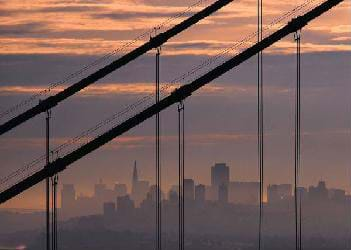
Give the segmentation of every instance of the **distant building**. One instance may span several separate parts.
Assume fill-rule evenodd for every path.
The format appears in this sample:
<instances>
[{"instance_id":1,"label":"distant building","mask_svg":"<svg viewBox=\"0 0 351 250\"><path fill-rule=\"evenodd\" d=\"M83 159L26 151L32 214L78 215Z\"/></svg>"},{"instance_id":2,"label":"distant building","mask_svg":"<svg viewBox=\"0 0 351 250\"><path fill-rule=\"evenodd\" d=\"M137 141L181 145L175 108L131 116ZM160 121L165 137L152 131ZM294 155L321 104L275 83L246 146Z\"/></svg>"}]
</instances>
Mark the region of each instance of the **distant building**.
<instances>
[{"instance_id":1,"label":"distant building","mask_svg":"<svg viewBox=\"0 0 351 250\"><path fill-rule=\"evenodd\" d=\"M114 193L115 197L118 197L127 195L127 186L126 184L122 184L116 183L114 187Z\"/></svg>"},{"instance_id":2,"label":"distant building","mask_svg":"<svg viewBox=\"0 0 351 250\"><path fill-rule=\"evenodd\" d=\"M100 178L99 183L95 184L94 189L94 196L97 197L103 197L105 194L106 186L107 185L103 184L102 178L101 180Z\"/></svg>"},{"instance_id":3,"label":"distant building","mask_svg":"<svg viewBox=\"0 0 351 250\"><path fill-rule=\"evenodd\" d=\"M327 201L328 199L328 190L324 181L320 181L316 187L312 186L309 187L309 197L310 201L319 202Z\"/></svg>"},{"instance_id":4,"label":"distant building","mask_svg":"<svg viewBox=\"0 0 351 250\"><path fill-rule=\"evenodd\" d=\"M308 198L308 192L307 188L303 187L297 187L297 189L298 197L302 199L303 200L307 200Z\"/></svg>"},{"instance_id":5,"label":"distant building","mask_svg":"<svg viewBox=\"0 0 351 250\"><path fill-rule=\"evenodd\" d=\"M105 202L103 205L103 215L106 217L110 218L114 216L115 212L115 203L113 202Z\"/></svg>"},{"instance_id":6,"label":"distant building","mask_svg":"<svg viewBox=\"0 0 351 250\"><path fill-rule=\"evenodd\" d=\"M193 201L194 199L194 195L195 187L194 180L192 179L184 179L184 199L187 201Z\"/></svg>"},{"instance_id":7,"label":"distant building","mask_svg":"<svg viewBox=\"0 0 351 250\"><path fill-rule=\"evenodd\" d=\"M147 193L149 190L149 183L150 182L146 181L139 180L137 166L136 162L135 160L134 165L132 179L132 188L131 197L134 202L135 200L135 205L139 207L140 203L146 198Z\"/></svg>"},{"instance_id":8,"label":"distant building","mask_svg":"<svg viewBox=\"0 0 351 250\"><path fill-rule=\"evenodd\" d=\"M117 197L117 212L120 213L127 214L125 213L130 213L135 207L133 200L130 199L129 195L127 195L123 196Z\"/></svg>"},{"instance_id":9,"label":"distant building","mask_svg":"<svg viewBox=\"0 0 351 250\"><path fill-rule=\"evenodd\" d=\"M78 212L79 210L79 215L83 215L83 216L87 215L91 215L100 213L101 214L102 207L102 203L98 202L97 201L95 197L91 197L81 194L77 196L76 205Z\"/></svg>"},{"instance_id":10,"label":"distant building","mask_svg":"<svg viewBox=\"0 0 351 250\"><path fill-rule=\"evenodd\" d=\"M330 189L329 192L329 196L331 200L339 203L345 203L347 199L346 197L346 193L345 190L339 189Z\"/></svg>"},{"instance_id":11,"label":"distant building","mask_svg":"<svg viewBox=\"0 0 351 250\"><path fill-rule=\"evenodd\" d=\"M218 201L223 204L228 203L228 185L223 184L219 186L218 191Z\"/></svg>"},{"instance_id":12,"label":"distant building","mask_svg":"<svg viewBox=\"0 0 351 250\"><path fill-rule=\"evenodd\" d=\"M224 163L216 163L215 165L211 167L211 185L214 186L218 187L222 185L224 185L228 186L229 182L229 178L230 174L229 171L229 167Z\"/></svg>"},{"instance_id":13,"label":"distant building","mask_svg":"<svg viewBox=\"0 0 351 250\"><path fill-rule=\"evenodd\" d=\"M100 207L104 202L110 202L114 200L115 198L114 190L110 189L108 189L101 179L100 179L98 184L95 184L94 191L94 196L98 203L100 203Z\"/></svg>"},{"instance_id":14,"label":"distant building","mask_svg":"<svg viewBox=\"0 0 351 250\"><path fill-rule=\"evenodd\" d=\"M195 186L195 201L196 203L200 203L200 204L205 202L206 196L206 189L205 185L200 184Z\"/></svg>"},{"instance_id":15,"label":"distant building","mask_svg":"<svg viewBox=\"0 0 351 250\"><path fill-rule=\"evenodd\" d=\"M151 187L150 185L149 192L148 191L147 195L150 195L151 200L155 202L156 202L156 195L157 189L158 189L156 185L152 185ZM162 201L165 197L164 193L163 193L161 189L161 199Z\"/></svg>"},{"instance_id":16,"label":"distant building","mask_svg":"<svg viewBox=\"0 0 351 250\"><path fill-rule=\"evenodd\" d=\"M290 184L278 184L280 185L272 184L274 185L269 185L267 188L267 195L268 203L278 203L282 201L286 201L291 199L292 195L292 185Z\"/></svg>"},{"instance_id":17,"label":"distant building","mask_svg":"<svg viewBox=\"0 0 351 250\"><path fill-rule=\"evenodd\" d=\"M209 185L211 186L206 186L205 189L205 196L206 200L211 201L217 201L218 199L218 187L216 186Z\"/></svg>"},{"instance_id":18,"label":"distant building","mask_svg":"<svg viewBox=\"0 0 351 250\"><path fill-rule=\"evenodd\" d=\"M250 205L257 205L259 202L259 189L260 185L259 182L230 182L228 190L229 202L237 204Z\"/></svg>"},{"instance_id":19,"label":"distant building","mask_svg":"<svg viewBox=\"0 0 351 250\"><path fill-rule=\"evenodd\" d=\"M178 202L178 193L173 190L170 190L168 194L168 198L170 203L173 204L177 204Z\"/></svg>"},{"instance_id":20,"label":"distant building","mask_svg":"<svg viewBox=\"0 0 351 250\"><path fill-rule=\"evenodd\" d=\"M72 210L74 209L76 200L76 192L73 184L64 184L61 193L61 207L62 209L67 211Z\"/></svg>"}]
</instances>

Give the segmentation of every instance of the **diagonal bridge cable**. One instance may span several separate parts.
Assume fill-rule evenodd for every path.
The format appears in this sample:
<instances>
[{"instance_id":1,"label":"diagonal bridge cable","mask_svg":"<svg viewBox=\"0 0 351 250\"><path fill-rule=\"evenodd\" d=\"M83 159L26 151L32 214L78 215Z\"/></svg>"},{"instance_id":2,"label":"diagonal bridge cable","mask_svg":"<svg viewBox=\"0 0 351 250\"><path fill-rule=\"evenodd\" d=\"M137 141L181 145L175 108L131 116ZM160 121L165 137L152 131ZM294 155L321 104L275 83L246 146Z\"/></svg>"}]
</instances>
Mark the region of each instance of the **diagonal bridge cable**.
<instances>
[{"instance_id":1,"label":"diagonal bridge cable","mask_svg":"<svg viewBox=\"0 0 351 250\"><path fill-rule=\"evenodd\" d=\"M100 122L96 126L92 127L53 149L52 151L62 155L65 153L71 153L74 149L67 151L70 147L77 145L77 148L90 140L97 131L102 128L113 122L122 122L133 116L137 112L153 103L154 94L150 94L141 98L137 101L131 104L126 106L118 112ZM215 56L211 57L189 71L175 78L171 81L163 86L160 91L165 97L169 92L171 90L181 85L178 84L186 79L190 82L189 78L200 70L212 65L216 62L222 63L231 51L238 49L244 44L250 42L253 38L257 36L257 32L253 32L240 41L236 43L232 46L223 50ZM20 180L24 179L43 167L39 164L44 162L45 158L45 154L36 159L2 179L0 179L0 185L8 184L7 187L11 186L10 180L12 181L19 176L21 176ZM263 32L269 34L270 29L284 20L301 11L309 4L315 0L309 0L275 19L268 25L264 28Z\"/></svg>"},{"instance_id":2,"label":"diagonal bridge cable","mask_svg":"<svg viewBox=\"0 0 351 250\"><path fill-rule=\"evenodd\" d=\"M0 135L5 133L41 113L54 107L59 103L73 95L114 71L120 68L144 54L152 49L156 48L167 42L171 38L177 35L203 19L209 16L233 1L234 0L218 0L200 11L164 32L159 34L154 37L151 37L149 41L139 47L135 48L135 49L102 68L56 94L45 99L35 106L20 114L0 125Z\"/></svg>"},{"instance_id":3,"label":"diagonal bridge cable","mask_svg":"<svg viewBox=\"0 0 351 250\"><path fill-rule=\"evenodd\" d=\"M7 116L11 115L20 109L30 104L34 101L38 99L39 97L49 93L55 88L69 82L71 80L81 75L85 72L94 67L101 64L109 59L113 56L123 51L127 48L135 44L137 42L142 40L140 39L149 38L156 28L159 31L177 19L182 17L186 15L191 12L195 8L210 0L198 0L198 1L187 7L184 11L180 12L175 15L170 17L163 22L159 24L154 28L147 31L139 35L132 40L125 43L120 47L106 54L95 60L89 64L78 70L68 75L61 80L51 84L45 89L38 92L26 99L11 107L4 111L0 112L0 120Z\"/></svg>"},{"instance_id":4,"label":"diagonal bridge cable","mask_svg":"<svg viewBox=\"0 0 351 250\"><path fill-rule=\"evenodd\" d=\"M0 204L14 197L45 179L66 169L66 167L109 142L115 138L121 135L152 117L157 113L185 99L204 86L225 73L249 59L262 50L266 49L286 36L306 26L309 22L323 14L343 1L344 0L327 0L303 15L293 19L286 25L265 38L261 41L246 49L238 55L236 55L214 69L208 72L192 82L178 88L165 98L161 99L159 103L150 106L132 117L121 123L70 153L54 161L44 168L0 193Z\"/></svg>"}]
</instances>

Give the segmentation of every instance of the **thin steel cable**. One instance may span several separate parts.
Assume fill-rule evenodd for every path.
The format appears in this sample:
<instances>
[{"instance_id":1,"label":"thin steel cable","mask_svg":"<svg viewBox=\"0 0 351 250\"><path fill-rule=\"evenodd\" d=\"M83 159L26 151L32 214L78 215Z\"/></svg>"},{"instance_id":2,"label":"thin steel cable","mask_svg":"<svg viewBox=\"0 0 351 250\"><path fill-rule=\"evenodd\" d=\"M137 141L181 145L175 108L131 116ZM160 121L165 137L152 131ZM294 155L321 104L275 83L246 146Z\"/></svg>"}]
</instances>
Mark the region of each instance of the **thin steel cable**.
<instances>
[{"instance_id":1,"label":"thin steel cable","mask_svg":"<svg viewBox=\"0 0 351 250\"><path fill-rule=\"evenodd\" d=\"M179 201L178 207L179 217L179 250L184 250L185 246L185 193L184 189L185 157L185 120L184 103L180 102L178 105L178 153L179 151L178 160L178 171L179 177L178 175L179 195L178 194Z\"/></svg>"},{"instance_id":2,"label":"thin steel cable","mask_svg":"<svg viewBox=\"0 0 351 250\"><path fill-rule=\"evenodd\" d=\"M179 205L178 209L179 213L179 250L184 250L185 242L184 244L185 228L185 219L184 212L185 212L184 183L185 157L185 129L184 108L184 104L185 103L181 102L178 105L178 149L179 155L178 159L179 167L178 171L179 177L178 175L179 192L178 196L179 200Z\"/></svg>"},{"instance_id":3,"label":"thin steel cable","mask_svg":"<svg viewBox=\"0 0 351 250\"><path fill-rule=\"evenodd\" d=\"M263 133L264 135L263 126L263 62L262 58L264 53L262 51L258 53L257 60L257 86L258 94L257 92L258 118L258 154L259 180L260 178L259 185L260 185L259 190L259 219L258 240L258 250L262 250L262 242L263 220L263 197L264 177L263 154ZM258 0L257 5L257 42L261 42L263 38L263 0Z\"/></svg>"},{"instance_id":4,"label":"thin steel cable","mask_svg":"<svg viewBox=\"0 0 351 250\"><path fill-rule=\"evenodd\" d=\"M18 104L5 111L0 114L0 119L14 112L21 107L25 105L29 104L43 94L48 93L54 88L65 83L81 74L87 70L91 68L100 64L119 52L145 37L149 36L153 33L155 29L160 29L173 20L182 16L189 12L193 8L198 6L204 2L209 0L200 0L189 7L184 11L170 18L154 28L140 35L133 40L128 42L119 48L107 54L96 60L79 70L71 74L62 80L51 85L46 89L32 96ZM301 5L294 9L289 12L285 13L285 15L297 10L297 8L302 8L309 3L315 0L308 0Z\"/></svg>"},{"instance_id":5,"label":"thin steel cable","mask_svg":"<svg viewBox=\"0 0 351 250\"><path fill-rule=\"evenodd\" d=\"M145 96L136 102L130 105L127 105L126 108L117 113L110 117L104 120L95 126L85 131L79 135L69 140L63 144L58 147L54 150L61 151L66 148L75 144L86 137L102 127L108 124L112 121L123 116L127 113L133 111L138 107L139 107L152 99L153 94ZM8 176L0 180L0 184L6 183L6 182L24 172L35 167L35 166L44 160L45 155L33 161L21 168L13 172ZM165 93L169 88L173 86L178 82L180 78L174 80L169 84L165 84L161 89L161 93ZM240 42L235 44L237 45L230 48L232 49L236 48L242 44L249 39L254 35L258 33L256 32L248 36ZM201 64L200 65L205 66L210 64L214 62L219 57L215 57L214 60L208 60ZM271 27L277 23L282 21L284 18L281 17L274 20L269 27ZM310 0L311 1L307 1L302 5L298 7L302 8L294 8L294 11L301 10L307 3L314 2ZM293 11L291 11L284 14L283 17L289 17ZM230 51L230 49L226 49L220 53L224 55ZM191 74L187 73L182 75L181 79L184 79ZM196 71L197 70L192 70L192 73ZM199 70L203 67L198 67Z\"/></svg>"},{"instance_id":6,"label":"thin steel cable","mask_svg":"<svg viewBox=\"0 0 351 250\"><path fill-rule=\"evenodd\" d=\"M186 8L185 10L175 15L170 17L158 25L154 28L150 29L134 38L133 40L127 42L120 47L104 55L99 58L88 64L82 68L70 74L63 79L54 83L49 85L45 90L40 91L37 93L24 100L19 103L0 113L0 119L13 113L24 106L28 105L41 96L49 93L53 89L68 82L73 79L81 75L88 70L105 62L113 56L129 47L144 38L149 36L153 33L155 29L159 30L165 27L173 21L183 16L188 13L193 9L199 6L205 2L207 2L210 0L199 0Z\"/></svg>"},{"instance_id":7,"label":"thin steel cable","mask_svg":"<svg viewBox=\"0 0 351 250\"><path fill-rule=\"evenodd\" d=\"M300 250L301 242L300 244L301 238L300 229L301 225L299 224L301 220L299 210L299 196L298 187L299 183L300 161L300 140L301 134L300 130L301 126L300 118L301 102L301 93L300 86L301 88L300 78L301 80L300 72L301 68L300 57L300 38L301 32L297 31L295 34L296 48L296 83L295 106L295 146L294 169L294 191L295 221L295 249Z\"/></svg>"},{"instance_id":8,"label":"thin steel cable","mask_svg":"<svg viewBox=\"0 0 351 250\"><path fill-rule=\"evenodd\" d=\"M184 186L185 178L185 109L184 104L183 102L182 117L182 187L183 185L182 192L182 211L183 209L182 216L182 250L186 249L185 248L185 190Z\"/></svg>"},{"instance_id":9,"label":"thin steel cable","mask_svg":"<svg viewBox=\"0 0 351 250\"><path fill-rule=\"evenodd\" d=\"M157 112L155 122L156 120L156 137L155 135L156 143L156 177L157 193L156 198L157 196L156 213L156 217L157 237L156 235L157 241L157 250L161 250L162 248L162 209L161 204L162 200L161 195L161 177L160 154L160 114L158 113ZM160 69L159 71L160 63L160 48L157 48L156 55L156 81L155 92L156 90L155 97L156 97L155 101L157 104L160 100Z\"/></svg>"},{"instance_id":10,"label":"thin steel cable","mask_svg":"<svg viewBox=\"0 0 351 250\"><path fill-rule=\"evenodd\" d=\"M135 110L139 107L144 104L144 105L152 99L153 93L143 97L136 102L132 104L128 105L123 109L99 123L95 126L83 132L77 136L69 140L63 144L54 149L55 150L59 151L59 152L68 147L74 145L78 142L83 139L92 139L90 138L85 138L102 127L123 116ZM231 51L237 48L249 40L253 37L257 35L257 32L254 32L233 46L222 51L216 56L205 61L201 64L190 71L184 74L180 77L176 78L169 83L164 85L161 89L160 92L164 94L172 87L179 83L179 81L186 79L188 77L204 67L212 64L219 58L223 57ZM45 155L40 157L19 169L11 173L11 174L0 180L0 185L5 183L23 173L36 167L35 170L40 169L37 165L45 159ZM277 18L272 21L271 24L264 28L264 32L268 31L275 25L281 22L285 19L291 16L294 12L300 11L309 4L316 0L308 0L299 6ZM309 8L312 9L313 7ZM132 115L128 116L131 117Z\"/></svg>"}]
</instances>

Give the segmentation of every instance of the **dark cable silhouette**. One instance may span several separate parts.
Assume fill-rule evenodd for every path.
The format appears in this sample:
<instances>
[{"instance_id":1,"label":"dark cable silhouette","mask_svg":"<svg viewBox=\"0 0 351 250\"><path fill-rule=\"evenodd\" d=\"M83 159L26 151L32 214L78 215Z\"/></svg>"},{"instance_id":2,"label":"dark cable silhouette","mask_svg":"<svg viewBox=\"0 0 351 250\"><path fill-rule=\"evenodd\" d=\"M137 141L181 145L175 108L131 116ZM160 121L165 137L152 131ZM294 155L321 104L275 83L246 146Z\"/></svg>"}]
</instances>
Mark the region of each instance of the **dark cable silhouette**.
<instances>
[{"instance_id":1,"label":"dark cable silhouette","mask_svg":"<svg viewBox=\"0 0 351 250\"><path fill-rule=\"evenodd\" d=\"M161 185L161 175L160 152L160 116L159 111L156 115L156 131L155 135L156 143L156 188L156 230L156 239L157 245L156 250L162 250L162 208ZM155 103L158 104L160 100L160 53L161 49L159 46L156 50L156 74L155 99Z\"/></svg>"},{"instance_id":2,"label":"dark cable silhouette","mask_svg":"<svg viewBox=\"0 0 351 250\"><path fill-rule=\"evenodd\" d=\"M125 106L125 108L100 122L98 124L91 128L70 139L64 143L56 147L53 151L60 152L69 147L78 143L84 143L80 141L82 141L99 129L115 120L120 119L125 116L134 111L138 108L152 101L153 93L143 97L134 103L129 105ZM232 46L223 50L215 56L211 57L181 76L174 79L169 83L164 85L161 89L161 93L166 94L167 90L172 87L176 86L179 82L184 80L197 72L205 67L215 63L218 59L223 58L228 55L229 52L238 48L243 44L249 41L256 36L257 36L258 32L256 31L247 36L243 39ZM0 180L0 185L1 185L18 176L23 174L29 170L39 170L41 167L36 166L45 159L45 155L42 156L11 173L11 174ZM264 32L268 31L270 28L279 23L284 19L289 17L302 9L315 0L308 0L302 4L278 18L274 19L271 23L264 28Z\"/></svg>"},{"instance_id":3,"label":"dark cable silhouette","mask_svg":"<svg viewBox=\"0 0 351 250\"><path fill-rule=\"evenodd\" d=\"M157 113L176 103L180 102L190 96L197 90L253 56L281 39L287 35L295 32L308 24L308 22L318 17L343 1L344 0L327 0L303 15L295 18L282 28L265 38L260 42L248 48L241 53L233 57L224 63L190 83L183 86L175 90L168 96L164 98L157 104L152 105L139 113L92 140L69 154L50 163L50 168L46 167L21 181L0 193L0 204L21 193L25 190L35 185L46 178L64 170L69 165L102 146L116 137L126 132L132 128L140 124Z\"/></svg>"},{"instance_id":4,"label":"dark cable silhouette","mask_svg":"<svg viewBox=\"0 0 351 250\"><path fill-rule=\"evenodd\" d=\"M50 250L50 240L51 242L50 235L50 179L48 176L46 179L46 250ZM46 163L46 167L50 167L50 127L51 111L47 109L46 116Z\"/></svg>"},{"instance_id":5,"label":"dark cable silhouette","mask_svg":"<svg viewBox=\"0 0 351 250\"><path fill-rule=\"evenodd\" d=\"M0 126L0 135L4 134L19 125L39 114L56 106L60 102L75 94L81 90L114 71L120 68L144 54L152 49L160 46L176 35L187 29L201 20L217 11L232 2L234 0L219 0L168 30L157 35L141 46L133 50L127 54L121 57L90 75L53 96L49 97L30 109L11 119Z\"/></svg>"},{"instance_id":6,"label":"dark cable silhouette","mask_svg":"<svg viewBox=\"0 0 351 250\"><path fill-rule=\"evenodd\" d=\"M301 250L301 194L298 190L300 171L300 160L301 148L300 150L301 142L301 60L300 62L301 55L300 51L301 45L301 30L297 30L295 34L296 48L296 85L295 108L295 148L294 171L294 196L295 210L295 246L296 250Z\"/></svg>"},{"instance_id":7,"label":"dark cable silhouette","mask_svg":"<svg viewBox=\"0 0 351 250\"><path fill-rule=\"evenodd\" d=\"M179 205L178 209L179 215L179 250L184 250L185 220L185 214L184 216L185 208L185 201L184 194L185 196L184 187L184 182L185 176L184 178L185 162L185 123L184 108L184 104L182 100L178 105L178 157L178 161L179 165L178 172L178 193Z\"/></svg>"},{"instance_id":8,"label":"dark cable silhouette","mask_svg":"<svg viewBox=\"0 0 351 250\"><path fill-rule=\"evenodd\" d=\"M56 87L64 84L77 77L81 75L88 70L96 66L101 64L106 61L113 56L134 44L142 39L146 37L148 38L152 33L155 29L151 29L139 35L132 40L127 42L120 47L106 54L95 60L89 64L78 70L70 74L63 79L50 85L44 90L40 91L10 108L0 113L0 119L15 112L22 107L28 105L41 96L49 92ZM169 18L160 24L156 28L159 30L174 20L183 16L188 13L194 8L205 2L209 0L199 0L185 9L184 11L177 14Z\"/></svg>"},{"instance_id":9,"label":"dark cable silhouette","mask_svg":"<svg viewBox=\"0 0 351 250\"><path fill-rule=\"evenodd\" d=\"M258 244L258 250L262 250L262 242L263 220L263 205L264 183L264 153L263 149L264 143L264 133L263 100L263 53L264 52L260 51L257 56L257 70L258 68L257 75L257 88L258 122L258 156L259 178L259 186L260 184L259 191L259 221ZM258 42L262 41L263 37L263 0L258 0L257 13L257 40Z\"/></svg>"}]
</instances>

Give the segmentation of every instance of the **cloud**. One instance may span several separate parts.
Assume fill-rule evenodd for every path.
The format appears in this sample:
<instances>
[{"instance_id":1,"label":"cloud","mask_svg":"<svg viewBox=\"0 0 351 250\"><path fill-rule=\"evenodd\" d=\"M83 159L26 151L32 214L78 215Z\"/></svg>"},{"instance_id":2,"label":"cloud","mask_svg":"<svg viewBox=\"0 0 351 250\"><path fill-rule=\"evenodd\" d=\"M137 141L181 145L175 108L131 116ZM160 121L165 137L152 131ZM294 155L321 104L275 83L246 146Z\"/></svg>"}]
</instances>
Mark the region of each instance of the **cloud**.
<instances>
[{"instance_id":1,"label":"cloud","mask_svg":"<svg viewBox=\"0 0 351 250\"><path fill-rule=\"evenodd\" d=\"M1 24L0 27L0 32L1 36L16 35L21 35L21 36L25 35L29 35L48 31L48 30L45 24L38 22L28 22L30 23L12 24Z\"/></svg>"},{"instance_id":2,"label":"cloud","mask_svg":"<svg viewBox=\"0 0 351 250\"><path fill-rule=\"evenodd\" d=\"M189 1L141 1L106 1L102 2L96 1L64 1L60 2L47 0L39 3L34 3L29 6L21 1L11 1L2 6L0 20L2 24L0 28L0 46L4 48L1 53L20 54L24 53L33 54L101 54L119 46L147 30L152 30L152 28L185 9L183 4L189 5ZM166 47L165 54L174 55L183 55L187 54L200 55L214 55L222 47L231 42L239 41L245 36L256 30L256 14L255 1L235 1L212 16L207 18L188 31L172 40ZM314 32L315 36L306 36L303 41L309 44L308 51L312 51L315 45L316 51L349 50L344 45L336 46L341 40L336 39L341 36L345 37L350 28L347 7L345 3L331 11L334 15L328 14L324 15L309 25L305 30L309 32ZM290 2L283 5L278 1L273 1L265 4L265 23L287 11L295 6ZM188 16L211 2L205 2L191 10L184 16ZM184 17L172 21L167 26L173 25L184 19ZM56 17L60 15L60 22L55 22ZM292 53L286 50L279 50L278 52ZM149 35L143 38L144 42L149 39ZM206 42L213 41L213 46ZM278 50L268 50L273 53ZM325 48L320 47L325 44Z\"/></svg>"}]
</instances>

